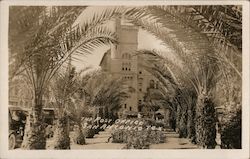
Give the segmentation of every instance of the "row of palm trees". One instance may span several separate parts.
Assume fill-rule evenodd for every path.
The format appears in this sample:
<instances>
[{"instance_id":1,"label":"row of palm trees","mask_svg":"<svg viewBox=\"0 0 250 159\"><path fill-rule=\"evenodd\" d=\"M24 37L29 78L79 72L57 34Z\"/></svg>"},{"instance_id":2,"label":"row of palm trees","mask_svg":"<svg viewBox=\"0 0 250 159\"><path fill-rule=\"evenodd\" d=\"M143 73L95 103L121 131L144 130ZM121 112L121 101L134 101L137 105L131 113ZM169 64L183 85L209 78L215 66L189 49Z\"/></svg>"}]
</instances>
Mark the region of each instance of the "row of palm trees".
<instances>
[{"instance_id":1,"label":"row of palm trees","mask_svg":"<svg viewBox=\"0 0 250 159\"><path fill-rule=\"evenodd\" d=\"M124 88L120 79L114 79L108 74L101 71L92 71L87 68L79 72L76 72L75 68L69 66L67 69L56 74L52 82L51 86L52 90L51 95L55 98L55 102L51 104L58 109L58 120L56 124L55 137L55 142L54 149L70 149L69 124L73 123L78 126L77 135L75 137L78 143L85 144L84 133L82 126L82 117L91 117L95 118L100 117L105 118L113 118L117 114L113 113L118 110L121 106L122 102L127 96L126 89ZM101 108L107 110L108 116L104 116L99 114L98 110L96 109ZM103 79L107 79L104 82Z\"/></svg>"},{"instance_id":2,"label":"row of palm trees","mask_svg":"<svg viewBox=\"0 0 250 159\"><path fill-rule=\"evenodd\" d=\"M31 128L28 137L27 149L45 149L45 142L42 119L42 101L44 90L69 58L72 54L73 61L79 56L94 52L93 49L103 45L117 42L115 34L104 24L112 19L122 17L152 34L164 44L176 56L175 61L167 56L161 56L158 51L146 50L139 51L139 53L149 56L145 60L149 63L146 68L155 75L166 89L162 89L166 97L161 101L169 101L169 93L165 93L170 87L173 91L171 101L169 105L173 109L176 114L177 124L181 136L192 138L194 142L203 147L212 148L215 146L215 106L222 105L235 101L241 111L241 83L231 81L241 81L242 76L241 65L242 52L241 48L242 16L241 6L234 6L230 5L222 6L152 6L130 7L106 7L100 13L96 13L88 16L87 20L83 18L81 23L77 25L73 24L74 20L80 15L93 8L89 7L10 7L10 15L16 15L10 17L10 45L11 59L15 59L15 62L10 63L10 80L16 76L24 73L26 78L31 84L34 96L34 102ZM111 91L108 87L99 93L93 92L96 99L107 93L107 97L111 95L106 92ZM106 105L99 100L91 100L93 105ZM236 92L232 92L232 87L238 88ZM218 98L222 93L224 98ZM115 101L110 99L109 104ZM229 83L228 88L224 85Z\"/></svg>"},{"instance_id":3,"label":"row of palm trees","mask_svg":"<svg viewBox=\"0 0 250 159\"><path fill-rule=\"evenodd\" d=\"M9 77L10 81L18 75L21 75L29 81L31 90L33 91L34 103L30 117L30 129L26 133L27 142L23 142L23 148L30 149L45 149L46 144L45 133L45 126L42 119L43 97L48 86L52 79L67 60L68 60L72 53L76 55L84 55L93 51L93 49L105 44L109 44L111 42L115 42L115 35L104 27L97 26L103 22L103 20L86 22L81 28L76 27L72 28L72 25L75 20L86 7L47 7L43 6L39 7L33 7L25 6L21 7L14 6L10 7L10 21L10 50L11 54L10 57L15 61L10 63L10 68Z\"/></svg>"},{"instance_id":4,"label":"row of palm trees","mask_svg":"<svg viewBox=\"0 0 250 159\"><path fill-rule=\"evenodd\" d=\"M154 28L152 32L160 39L172 48L177 56L177 63L167 56L161 56L165 54L152 50L142 50L137 53L141 54L148 55L146 59L147 63L144 67L159 79L164 87L169 89L168 82L172 85L174 92L172 96L172 108L175 107L176 119L176 123L179 130L180 137L189 137L194 142L204 148L213 148L217 145L215 141L216 135L216 123L218 120L215 111L216 107L222 106L226 107L224 111L225 115L229 114L235 118L240 119L241 103L241 23L241 16L240 7L236 6L166 6L154 6L149 8L151 14L157 16L156 23L150 27ZM222 148L240 148L240 142L233 143L233 140L226 143L222 142ZM221 124L222 130L221 134L228 134L229 129L226 127L233 127L230 122L233 119L225 119L229 122ZM228 135L224 136L227 140L234 137L241 141L241 129L238 127L233 137ZM236 87L238 88L236 92L222 92L226 87L226 90L232 89ZM226 111L228 107L237 107L234 113ZM235 124L240 126L241 124L239 119ZM231 102L235 103L231 106L227 104ZM237 79L239 82L231 82ZM230 84L225 87L225 83ZM233 99L229 99L233 95Z\"/></svg>"}]
</instances>

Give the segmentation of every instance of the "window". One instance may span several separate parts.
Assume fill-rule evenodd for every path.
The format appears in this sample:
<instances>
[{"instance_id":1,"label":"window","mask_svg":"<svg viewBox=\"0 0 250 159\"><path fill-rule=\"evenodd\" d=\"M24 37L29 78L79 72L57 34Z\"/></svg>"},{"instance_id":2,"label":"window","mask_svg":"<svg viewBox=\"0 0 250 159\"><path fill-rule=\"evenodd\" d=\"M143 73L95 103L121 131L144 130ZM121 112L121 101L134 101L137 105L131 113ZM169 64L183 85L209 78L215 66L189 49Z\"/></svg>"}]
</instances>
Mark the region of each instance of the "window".
<instances>
[{"instance_id":1,"label":"window","mask_svg":"<svg viewBox=\"0 0 250 159\"><path fill-rule=\"evenodd\" d=\"M139 100L138 103L140 106L142 104L142 100Z\"/></svg>"},{"instance_id":2,"label":"window","mask_svg":"<svg viewBox=\"0 0 250 159\"><path fill-rule=\"evenodd\" d=\"M131 55L128 53L123 53L122 55L122 59L129 59L130 60L131 59Z\"/></svg>"},{"instance_id":3,"label":"window","mask_svg":"<svg viewBox=\"0 0 250 159\"><path fill-rule=\"evenodd\" d=\"M139 71L139 74L142 74L142 71Z\"/></svg>"},{"instance_id":4,"label":"window","mask_svg":"<svg viewBox=\"0 0 250 159\"><path fill-rule=\"evenodd\" d=\"M140 99L138 102L138 111L141 112L142 110L142 104Z\"/></svg>"},{"instance_id":5,"label":"window","mask_svg":"<svg viewBox=\"0 0 250 159\"><path fill-rule=\"evenodd\" d=\"M127 104L124 104L124 108L126 109L127 108Z\"/></svg>"},{"instance_id":6,"label":"window","mask_svg":"<svg viewBox=\"0 0 250 159\"><path fill-rule=\"evenodd\" d=\"M143 80L143 78L139 78L138 81L138 85L141 86L142 86Z\"/></svg>"},{"instance_id":7,"label":"window","mask_svg":"<svg viewBox=\"0 0 250 159\"><path fill-rule=\"evenodd\" d=\"M132 107L129 107L129 110L132 111Z\"/></svg>"},{"instance_id":8,"label":"window","mask_svg":"<svg viewBox=\"0 0 250 159\"><path fill-rule=\"evenodd\" d=\"M150 80L149 86L150 88L154 88L154 80Z\"/></svg>"},{"instance_id":9,"label":"window","mask_svg":"<svg viewBox=\"0 0 250 159\"><path fill-rule=\"evenodd\" d=\"M140 93L142 90L140 87L139 89Z\"/></svg>"},{"instance_id":10,"label":"window","mask_svg":"<svg viewBox=\"0 0 250 159\"><path fill-rule=\"evenodd\" d=\"M127 64L128 69L130 72L131 68L131 63L130 62L128 63Z\"/></svg>"},{"instance_id":11,"label":"window","mask_svg":"<svg viewBox=\"0 0 250 159\"><path fill-rule=\"evenodd\" d=\"M121 70L125 70L128 71L126 70L130 71L131 69L131 63L129 62L122 62L122 67L123 69Z\"/></svg>"}]
</instances>

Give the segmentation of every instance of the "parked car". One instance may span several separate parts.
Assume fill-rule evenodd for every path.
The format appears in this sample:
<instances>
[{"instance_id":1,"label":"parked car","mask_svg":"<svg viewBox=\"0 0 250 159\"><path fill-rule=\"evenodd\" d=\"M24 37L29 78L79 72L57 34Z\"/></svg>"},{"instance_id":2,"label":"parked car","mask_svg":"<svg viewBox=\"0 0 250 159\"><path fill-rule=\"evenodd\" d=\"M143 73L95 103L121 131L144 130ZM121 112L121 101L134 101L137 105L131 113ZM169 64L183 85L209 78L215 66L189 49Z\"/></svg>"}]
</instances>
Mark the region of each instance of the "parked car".
<instances>
[{"instance_id":1,"label":"parked car","mask_svg":"<svg viewBox=\"0 0 250 159\"><path fill-rule=\"evenodd\" d=\"M29 113L28 111L23 109L23 108L16 106L9 106L9 149L13 149L20 146L23 140L24 132L25 127L26 119Z\"/></svg>"}]
</instances>

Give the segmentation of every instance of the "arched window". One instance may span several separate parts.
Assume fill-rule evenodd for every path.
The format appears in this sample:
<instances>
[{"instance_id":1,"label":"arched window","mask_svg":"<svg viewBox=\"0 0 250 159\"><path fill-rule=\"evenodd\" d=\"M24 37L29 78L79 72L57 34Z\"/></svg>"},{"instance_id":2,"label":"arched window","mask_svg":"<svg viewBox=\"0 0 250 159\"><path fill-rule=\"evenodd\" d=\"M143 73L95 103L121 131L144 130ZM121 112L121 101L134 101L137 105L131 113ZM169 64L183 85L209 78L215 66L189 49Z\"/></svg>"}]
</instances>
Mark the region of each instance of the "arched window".
<instances>
[{"instance_id":1,"label":"arched window","mask_svg":"<svg viewBox=\"0 0 250 159\"><path fill-rule=\"evenodd\" d=\"M131 59L131 55L128 53L123 53L122 55L122 59Z\"/></svg>"},{"instance_id":2,"label":"arched window","mask_svg":"<svg viewBox=\"0 0 250 159\"><path fill-rule=\"evenodd\" d=\"M142 86L143 82L143 78L139 78L138 81L138 85L141 86Z\"/></svg>"},{"instance_id":3,"label":"arched window","mask_svg":"<svg viewBox=\"0 0 250 159\"><path fill-rule=\"evenodd\" d=\"M149 86L150 88L154 88L154 80L150 80Z\"/></svg>"}]
</instances>

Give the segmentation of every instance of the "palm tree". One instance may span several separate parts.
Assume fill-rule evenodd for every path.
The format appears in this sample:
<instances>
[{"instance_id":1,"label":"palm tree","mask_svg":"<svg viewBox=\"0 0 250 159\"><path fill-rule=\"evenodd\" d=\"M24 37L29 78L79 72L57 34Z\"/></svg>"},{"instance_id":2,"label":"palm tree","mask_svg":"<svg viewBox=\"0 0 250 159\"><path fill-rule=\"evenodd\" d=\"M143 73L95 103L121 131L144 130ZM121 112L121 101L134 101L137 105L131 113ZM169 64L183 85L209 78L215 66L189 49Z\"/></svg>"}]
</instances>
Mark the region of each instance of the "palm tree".
<instances>
[{"instance_id":1,"label":"palm tree","mask_svg":"<svg viewBox=\"0 0 250 159\"><path fill-rule=\"evenodd\" d=\"M141 66L149 72L158 79L161 84L159 91L162 98L159 102L165 107L166 107L170 110L172 115L175 114L176 118L170 120L176 120L178 130L180 137L187 137L188 134L190 139L192 137L191 132L193 120L194 116L192 115L192 111L195 101L193 101L190 95L195 91L193 88L185 78L180 78L180 72L179 74L181 67L176 64L162 56L155 51L144 50L140 50L136 52L140 55L141 53L144 57L144 62ZM189 122L189 127L188 125L186 122ZM187 116L189 113L190 117Z\"/></svg>"},{"instance_id":2,"label":"palm tree","mask_svg":"<svg viewBox=\"0 0 250 159\"><path fill-rule=\"evenodd\" d=\"M203 87L207 88L208 85L210 89L213 85L208 83L213 82L211 77L209 82L205 79L204 80L204 76L206 77L206 74L199 74L205 72L202 70L197 70L195 66L189 65L189 63L181 63L185 66L185 70L179 66L175 64L175 65L170 61L158 55L154 52L146 51L140 51L143 53L151 56L150 60L151 59L153 54L155 59L150 61L150 65L146 66L152 69L146 69L148 70L164 84L166 88L167 86L167 82L171 84L175 91L176 96L175 96L174 100L177 105L176 109L177 117L177 125L179 128L180 137L185 137L188 135L187 132L192 130L187 130L187 122L188 106L190 111L192 110L192 101L190 104L189 99L193 97L192 96L190 97L186 90L182 88L183 86L187 87L188 86L189 88L189 84L186 86L180 83L186 82L191 83L194 90L199 90L203 88ZM204 133L203 132L198 132L196 135L197 139L201 133L202 134ZM197 114L201 111L196 109L196 117L198 120ZM207 114L203 114L198 117L206 117ZM192 73L191 75L191 71L195 71L195 68L198 72L196 73ZM197 107L203 109L201 110L205 109L201 107L204 105L195 106ZM201 68L202 68L203 65L199 65L197 63L195 64ZM204 138L201 142L200 140L199 143L205 143ZM173 65L175 68L175 72L173 75ZM196 126L202 123L196 122ZM199 92L196 92L197 96L199 96ZM202 126L203 131L207 131ZM191 126L192 121L189 122L190 126ZM208 84L206 85L202 85L202 81L204 84ZM195 56L194 56L190 58L195 58ZM212 64L211 67L215 67ZM211 74L212 77L215 74ZM197 104L201 104L198 101ZM214 126L214 131L215 129L215 124ZM213 115L214 119L216 118ZM206 65L204 66L208 66L210 65ZM188 119L192 119L191 117ZM214 135L216 134L212 134L210 135Z\"/></svg>"},{"instance_id":3,"label":"palm tree","mask_svg":"<svg viewBox=\"0 0 250 159\"><path fill-rule=\"evenodd\" d=\"M218 78L223 75L219 74L218 70L224 70L225 66L231 70L241 79L241 47L242 13L240 6L148 6L144 7L130 7L122 11L116 8L107 9L112 13L119 14L131 20L131 22L142 27L144 29L148 31L164 42L178 57L178 58L184 66L182 67L175 67L183 74L178 77L184 81L188 81L191 85L197 97L188 99L197 100L195 107L195 116L197 120L196 125L196 142L201 146L210 148L214 147L214 139L215 121L208 118L214 118L214 103L212 95L214 91ZM207 124L213 129L212 133L207 136L200 135L209 131L203 126ZM208 139L212 139L209 141L204 141ZM205 123L203 119L207 120ZM204 114L201 112L207 112Z\"/></svg>"},{"instance_id":4,"label":"palm tree","mask_svg":"<svg viewBox=\"0 0 250 159\"><path fill-rule=\"evenodd\" d=\"M202 136L204 130L200 129L202 122L200 122L201 112L206 105L209 107L213 105L208 95L211 88L215 88L212 85L216 79L216 71L208 65L212 62L217 61L217 67L219 64L223 67L228 66L241 78L241 68L238 62L236 62L241 60L241 43L242 15L240 6L150 6L142 9L138 12L145 13L135 15L136 10L130 14L133 16L131 18L134 23L139 25L153 34L164 42L173 49L180 59L182 59L186 64L193 60L196 66L189 65L188 68L192 70L188 72L193 75L194 78L192 84L194 86L195 90L198 95L196 109L196 118L199 119L196 125L197 142L204 147ZM190 55L196 55L197 53L199 58L194 59L186 58ZM196 71L198 60L202 60L198 67L202 65L201 69ZM232 57L237 58L237 61L232 61ZM234 29L235 33L229 31ZM149 19L149 14L153 18ZM214 130L213 132L212 139L214 136ZM215 78L214 81L210 78ZM206 78L201 79L202 76ZM213 58L208 60L207 58Z\"/></svg>"},{"instance_id":5,"label":"palm tree","mask_svg":"<svg viewBox=\"0 0 250 159\"><path fill-rule=\"evenodd\" d=\"M104 118L111 118L115 116L114 112L116 112L120 107L125 98L129 97L128 96L126 92L128 92L127 88L124 87L122 79L118 79L109 74L102 72L97 71L92 77L86 87L86 92L88 92L90 99L89 105L95 107L99 110L101 109L105 111L104 114L101 115L99 111L97 111L97 116ZM105 81L102 80L105 79Z\"/></svg>"},{"instance_id":6,"label":"palm tree","mask_svg":"<svg viewBox=\"0 0 250 159\"><path fill-rule=\"evenodd\" d=\"M196 102L195 106L190 105L188 112L192 112L195 111L196 127L196 142L203 147L214 148L215 128L215 120L211 121L210 117L214 119L214 97L210 96L215 92L215 85L220 77L227 76L224 72L233 71L241 81L241 57L242 13L241 6L231 6L233 5L221 6L217 6L156 6L134 7L125 8L122 13L116 8L108 8L108 10L119 11L117 13L130 20L130 22L141 27L154 35L159 39L163 41L166 45L178 58L183 67L175 66L182 74L178 77L184 81L189 83L192 87L193 97L188 99L192 103ZM205 125L207 124L213 129L209 132ZM195 113L189 113L191 117ZM192 110L194 106L196 110ZM208 134L207 136L201 134Z\"/></svg>"},{"instance_id":7,"label":"palm tree","mask_svg":"<svg viewBox=\"0 0 250 159\"><path fill-rule=\"evenodd\" d=\"M71 54L83 55L87 53L92 53L93 49L104 44L108 44L111 42L115 42L115 35L107 29L99 26L91 25L98 23L103 23L103 20L95 21L95 23L87 22L82 27L76 26L72 28L71 25L85 7L29 7L23 7L19 8L13 7L10 10L10 15L17 11L21 14L12 19L11 20L10 24L16 26L9 32L13 32L14 35L10 34L11 38L15 39L20 37L21 31L17 29L15 20L21 24L19 26L29 33L25 42L24 49L19 52L15 52L18 60L16 65L21 67L21 68L28 77L33 89L34 103L30 117L30 130L26 129L26 133L23 144L23 148L32 149L44 149L46 144L45 139L43 122L42 117L43 97L44 91L52 77L65 62ZM17 50L19 44L15 42L12 46ZM16 75L18 71L13 70L13 75ZM36 14L33 15L33 11L37 9Z\"/></svg>"},{"instance_id":8,"label":"palm tree","mask_svg":"<svg viewBox=\"0 0 250 159\"><path fill-rule=\"evenodd\" d=\"M206 138L201 135L208 130L200 129L204 123L199 118L205 115L201 113L203 108L212 112L213 104L210 95L213 91L218 72L218 66L229 66L241 80L241 68L240 64L241 60L241 48L242 12L240 6L148 6L144 7L129 8L113 7L109 8L104 12L108 14L101 13L100 15L96 14L90 18L91 24L83 23L81 24L85 27L79 26L85 31L97 31L92 28L98 26L97 28L101 27L104 22L118 15L122 15L127 18L133 23L140 26L154 35L165 43L178 57L185 66L187 68L182 68L182 71L195 90L197 95L196 114L197 121L196 128L197 143L203 146L206 141L202 141ZM65 44L68 55L72 54L69 50L75 51L78 47L71 47L73 42L71 43L68 36L64 36L67 42ZM36 59L41 59L41 56L32 56ZM92 37L93 34L86 35L83 37ZM84 51L88 51L90 50L83 47ZM30 61L37 63L37 61L31 60ZM39 68L35 74L39 73ZM214 61L218 64L213 65ZM38 39L32 41L39 41ZM98 45L101 44L99 40ZM194 57L191 59L187 57ZM88 44L87 46L91 48Z\"/></svg>"},{"instance_id":9,"label":"palm tree","mask_svg":"<svg viewBox=\"0 0 250 159\"><path fill-rule=\"evenodd\" d=\"M52 84L53 91L53 95L56 101L54 107L58 108L58 120L56 125L55 136L55 143L54 148L57 149L70 149L69 125L69 119L71 119L75 122L80 126L82 126L80 122L83 115L83 113L87 113L86 107L84 107L84 101L82 89L85 86L89 76L88 74L83 76L82 78L81 74L89 70L89 67L87 67L79 72L79 73L75 71L75 68L70 65L69 65L67 69L64 72L63 70L59 73L56 74L53 80L53 86ZM83 135L81 129L79 129L80 131L79 135ZM84 137L82 137L83 141L80 143L85 143Z\"/></svg>"}]
</instances>

